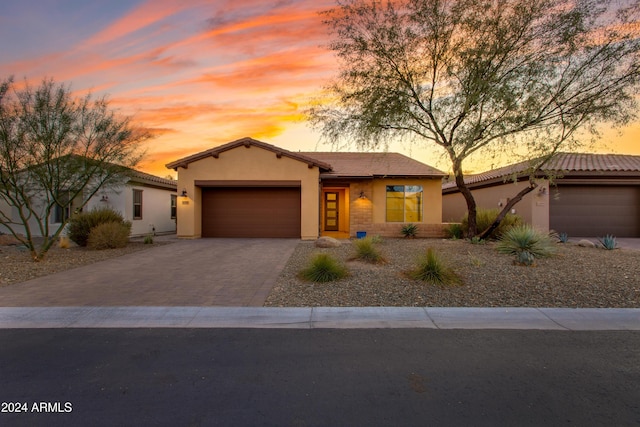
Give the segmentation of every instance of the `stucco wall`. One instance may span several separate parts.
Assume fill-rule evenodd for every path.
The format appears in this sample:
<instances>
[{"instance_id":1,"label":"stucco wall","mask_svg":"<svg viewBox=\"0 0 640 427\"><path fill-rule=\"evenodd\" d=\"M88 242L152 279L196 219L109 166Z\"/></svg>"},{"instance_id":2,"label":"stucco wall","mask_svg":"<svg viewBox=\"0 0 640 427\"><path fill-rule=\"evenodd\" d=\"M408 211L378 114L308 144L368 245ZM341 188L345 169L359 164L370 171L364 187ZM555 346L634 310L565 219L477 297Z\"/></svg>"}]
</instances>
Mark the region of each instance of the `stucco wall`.
<instances>
[{"instance_id":1,"label":"stucco wall","mask_svg":"<svg viewBox=\"0 0 640 427\"><path fill-rule=\"evenodd\" d=\"M309 168L306 163L284 156L278 159L274 152L254 146L248 147L240 146L233 149L220 153L218 158L209 157L189 163L187 168L179 167L178 172L178 195L184 188L187 192L187 197L178 197L178 236L185 238L201 238L201 224L202 189L194 184L196 180L269 181L301 181L301 239L314 239L318 237L319 227L319 170L316 166Z\"/></svg>"},{"instance_id":2,"label":"stucco wall","mask_svg":"<svg viewBox=\"0 0 640 427\"><path fill-rule=\"evenodd\" d=\"M543 231L549 231L549 184L547 180L540 180L538 188L526 195L514 208L516 214L522 217L524 221ZM500 209L508 200L517 194L528 185L527 180L515 183L510 182L495 186L472 190L477 206L484 209ZM459 192L442 195L443 220L447 222L459 222L467 212L467 206L463 196ZM542 194L540 189L544 189Z\"/></svg>"}]
</instances>

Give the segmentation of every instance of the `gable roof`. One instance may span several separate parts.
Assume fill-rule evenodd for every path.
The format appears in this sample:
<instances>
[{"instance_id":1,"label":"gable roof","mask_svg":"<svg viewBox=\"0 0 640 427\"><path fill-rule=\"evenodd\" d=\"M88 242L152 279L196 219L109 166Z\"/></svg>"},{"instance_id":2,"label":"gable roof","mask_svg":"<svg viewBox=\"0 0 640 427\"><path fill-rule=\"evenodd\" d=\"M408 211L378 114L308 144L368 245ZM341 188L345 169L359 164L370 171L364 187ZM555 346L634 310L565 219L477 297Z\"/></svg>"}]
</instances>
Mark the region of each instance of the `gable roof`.
<instances>
[{"instance_id":1,"label":"gable roof","mask_svg":"<svg viewBox=\"0 0 640 427\"><path fill-rule=\"evenodd\" d=\"M177 188L177 181L163 178L153 175L136 170L131 169L131 175L128 182L133 182L154 187L163 188L174 190L178 189Z\"/></svg>"},{"instance_id":2,"label":"gable roof","mask_svg":"<svg viewBox=\"0 0 640 427\"><path fill-rule=\"evenodd\" d=\"M561 173L565 176L575 175L596 176L635 176L640 177L640 156L631 155L578 153L559 153L543 164L536 176L544 176L550 173ZM503 182L510 177L521 178L528 175L532 164L536 164L536 159L529 161L525 161L465 177L465 183L473 186L478 185L486 185L498 182ZM451 182L443 184L443 189L457 189L455 182Z\"/></svg>"},{"instance_id":3,"label":"gable roof","mask_svg":"<svg viewBox=\"0 0 640 427\"><path fill-rule=\"evenodd\" d=\"M353 178L394 177L443 177L448 174L437 169L398 153L370 153L348 152L307 152L300 153L331 165L332 170L321 173L321 179L336 178Z\"/></svg>"},{"instance_id":4,"label":"gable roof","mask_svg":"<svg viewBox=\"0 0 640 427\"><path fill-rule=\"evenodd\" d=\"M177 160L166 165L166 167L175 170L179 167L187 168L190 163L209 157L218 158L220 153L234 149L241 146L249 147L254 146L273 152L278 156L284 156L306 163L310 166L316 166L323 170L331 170L331 165L325 163L299 153L292 152L248 137L245 137L211 149Z\"/></svg>"}]
</instances>

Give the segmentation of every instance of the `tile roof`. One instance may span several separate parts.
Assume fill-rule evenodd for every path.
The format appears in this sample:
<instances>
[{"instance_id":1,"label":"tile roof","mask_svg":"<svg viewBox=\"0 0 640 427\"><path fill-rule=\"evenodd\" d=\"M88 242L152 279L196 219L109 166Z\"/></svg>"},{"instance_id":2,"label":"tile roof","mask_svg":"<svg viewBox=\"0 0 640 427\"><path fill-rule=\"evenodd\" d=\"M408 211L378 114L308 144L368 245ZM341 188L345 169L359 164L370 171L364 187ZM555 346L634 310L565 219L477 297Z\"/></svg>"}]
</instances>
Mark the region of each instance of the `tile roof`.
<instances>
[{"instance_id":1,"label":"tile roof","mask_svg":"<svg viewBox=\"0 0 640 427\"><path fill-rule=\"evenodd\" d=\"M366 178L390 176L423 177L443 177L448 174L437 169L398 153L372 153L350 152L305 152L301 154L332 165L332 170L321 173L321 178Z\"/></svg>"},{"instance_id":2,"label":"tile roof","mask_svg":"<svg viewBox=\"0 0 640 427\"><path fill-rule=\"evenodd\" d=\"M153 185L171 189L177 189L177 181L163 178L136 170L132 170L130 181Z\"/></svg>"},{"instance_id":3,"label":"tile roof","mask_svg":"<svg viewBox=\"0 0 640 427\"><path fill-rule=\"evenodd\" d=\"M630 173L640 175L640 156L632 155L577 153L559 153L541 167L542 175L546 172L561 172L565 174L596 173L611 175L626 174ZM508 178L514 176L522 176L528 173L532 165L536 163L536 159L525 161L465 177L465 183L470 184L482 183L489 181ZM455 182L450 182L443 185L443 189L456 188Z\"/></svg>"},{"instance_id":4,"label":"tile roof","mask_svg":"<svg viewBox=\"0 0 640 427\"><path fill-rule=\"evenodd\" d=\"M247 147L255 146L275 153L276 155L289 157L320 168L328 170L331 169L331 165L324 163L313 158L307 157L301 153L292 152L248 137L245 137L211 149L177 160L166 165L167 168L177 170L178 167L188 167L189 163L197 161L207 157L213 157L217 158L220 153L230 150L243 145Z\"/></svg>"}]
</instances>

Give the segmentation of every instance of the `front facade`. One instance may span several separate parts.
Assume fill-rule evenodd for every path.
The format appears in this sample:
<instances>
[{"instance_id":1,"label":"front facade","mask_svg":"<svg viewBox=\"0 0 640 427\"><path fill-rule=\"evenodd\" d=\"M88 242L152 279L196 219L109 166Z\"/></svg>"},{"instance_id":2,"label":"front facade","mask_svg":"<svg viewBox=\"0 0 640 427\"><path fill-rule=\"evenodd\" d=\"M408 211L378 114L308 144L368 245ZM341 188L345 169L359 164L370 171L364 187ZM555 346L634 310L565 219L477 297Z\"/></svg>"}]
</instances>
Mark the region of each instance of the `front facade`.
<instances>
[{"instance_id":1,"label":"front facade","mask_svg":"<svg viewBox=\"0 0 640 427\"><path fill-rule=\"evenodd\" d=\"M339 237L356 236L359 232L371 235L399 236L402 225L416 222L421 236L442 236L441 181L444 173L407 157L394 153L344 153L292 152L249 138L244 138L170 163L167 167L178 171L178 236L185 238L216 237L275 237L315 239L320 235Z\"/></svg>"},{"instance_id":2,"label":"front facade","mask_svg":"<svg viewBox=\"0 0 640 427\"><path fill-rule=\"evenodd\" d=\"M624 155L607 155L580 153L560 153L544 165L537 177L538 188L525 196L514 208L516 213L536 228L545 231L563 232L575 237L600 237L610 234L619 237L640 237L640 156ZM485 209L500 208L512 197L528 185L527 163L519 163L466 178L478 206ZM443 185L443 217L445 221L459 222L467 210L465 201L453 183ZM547 179L548 175L555 176L552 183Z\"/></svg>"}]
</instances>

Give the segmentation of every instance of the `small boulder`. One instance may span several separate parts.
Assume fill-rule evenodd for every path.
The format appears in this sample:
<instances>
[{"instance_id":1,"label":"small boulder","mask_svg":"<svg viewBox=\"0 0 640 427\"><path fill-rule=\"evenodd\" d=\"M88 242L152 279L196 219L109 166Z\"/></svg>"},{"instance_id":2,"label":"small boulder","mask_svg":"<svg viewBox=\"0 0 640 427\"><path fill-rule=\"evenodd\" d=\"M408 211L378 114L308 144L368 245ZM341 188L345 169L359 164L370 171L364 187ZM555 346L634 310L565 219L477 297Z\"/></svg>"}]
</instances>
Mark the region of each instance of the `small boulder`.
<instances>
[{"instance_id":1,"label":"small boulder","mask_svg":"<svg viewBox=\"0 0 640 427\"><path fill-rule=\"evenodd\" d=\"M576 244L579 246L583 247L587 247L594 248L595 246L595 244L589 240L583 239Z\"/></svg>"},{"instance_id":2,"label":"small boulder","mask_svg":"<svg viewBox=\"0 0 640 427\"><path fill-rule=\"evenodd\" d=\"M325 248L330 248L337 247L341 246L341 242L336 239L331 237L325 236L323 236L316 240L315 245L316 247Z\"/></svg>"}]
</instances>

